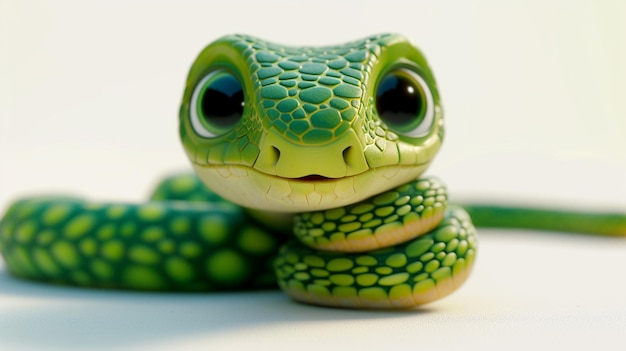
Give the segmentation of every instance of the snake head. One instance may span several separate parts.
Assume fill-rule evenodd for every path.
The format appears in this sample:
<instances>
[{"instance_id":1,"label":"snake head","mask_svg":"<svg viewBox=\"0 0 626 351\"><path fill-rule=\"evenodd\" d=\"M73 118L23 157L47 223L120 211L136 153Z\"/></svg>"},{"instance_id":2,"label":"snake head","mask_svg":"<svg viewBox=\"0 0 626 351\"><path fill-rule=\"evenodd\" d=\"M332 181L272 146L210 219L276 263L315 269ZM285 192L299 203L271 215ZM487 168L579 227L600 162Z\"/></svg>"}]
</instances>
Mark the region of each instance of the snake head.
<instances>
[{"instance_id":1,"label":"snake head","mask_svg":"<svg viewBox=\"0 0 626 351\"><path fill-rule=\"evenodd\" d=\"M384 34L341 45L324 47L292 47L279 45L244 35L226 36L208 45L199 55L190 70L180 111L180 135L184 148L198 175L208 187L224 197L243 206L270 211L289 212L319 210L351 204L414 179L424 172L439 149L443 136L443 116L435 80L423 54L400 35Z\"/></svg>"}]
</instances>

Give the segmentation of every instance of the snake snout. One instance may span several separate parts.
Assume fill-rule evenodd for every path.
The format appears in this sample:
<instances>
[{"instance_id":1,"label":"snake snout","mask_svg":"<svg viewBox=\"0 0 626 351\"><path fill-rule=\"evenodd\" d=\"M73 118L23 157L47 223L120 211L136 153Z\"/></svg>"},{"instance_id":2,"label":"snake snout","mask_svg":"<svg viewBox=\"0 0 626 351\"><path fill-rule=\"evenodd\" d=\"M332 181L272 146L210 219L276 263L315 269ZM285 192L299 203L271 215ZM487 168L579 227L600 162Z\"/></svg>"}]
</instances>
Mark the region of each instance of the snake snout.
<instances>
[{"instance_id":1,"label":"snake snout","mask_svg":"<svg viewBox=\"0 0 626 351\"><path fill-rule=\"evenodd\" d=\"M287 140L281 135L274 131L270 131L265 137L261 145L260 153L253 167L262 172L280 177L307 180L326 180L330 178L340 178L361 173L369 169L367 162L362 151L361 143L354 132L350 130L332 142L321 145L307 145L297 144Z\"/></svg>"}]
</instances>

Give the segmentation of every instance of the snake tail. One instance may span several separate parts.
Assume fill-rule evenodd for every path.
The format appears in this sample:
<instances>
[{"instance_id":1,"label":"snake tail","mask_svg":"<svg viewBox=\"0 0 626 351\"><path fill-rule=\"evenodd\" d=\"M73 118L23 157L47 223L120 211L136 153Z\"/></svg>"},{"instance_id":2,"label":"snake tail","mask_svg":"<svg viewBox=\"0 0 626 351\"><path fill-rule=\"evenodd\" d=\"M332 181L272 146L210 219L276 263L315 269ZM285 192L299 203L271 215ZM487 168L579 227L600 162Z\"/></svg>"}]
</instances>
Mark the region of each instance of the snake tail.
<instances>
[{"instance_id":1,"label":"snake tail","mask_svg":"<svg viewBox=\"0 0 626 351\"><path fill-rule=\"evenodd\" d=\"M477 227L487 227L540 230L610 236L626 236L626 212L617 212L607 213L585 211L563 210L558 210L546 208L539 208L493 205L463 204Z\"/></svg>"}]
</instances>

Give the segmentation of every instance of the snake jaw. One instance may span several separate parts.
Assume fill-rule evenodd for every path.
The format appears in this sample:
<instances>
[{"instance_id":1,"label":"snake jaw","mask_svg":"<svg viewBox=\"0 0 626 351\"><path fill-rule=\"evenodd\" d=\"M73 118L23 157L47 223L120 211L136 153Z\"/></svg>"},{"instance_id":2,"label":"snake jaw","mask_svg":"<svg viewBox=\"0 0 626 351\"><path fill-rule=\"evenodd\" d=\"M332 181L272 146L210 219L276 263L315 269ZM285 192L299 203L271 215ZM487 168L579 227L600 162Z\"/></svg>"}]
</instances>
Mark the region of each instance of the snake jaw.
<instances>
[{"instance_id":1,"label":"snake jaw","mask_svg":"<svg viewBox=\"0 0 626 351\"><path fill-rule=\"evenodd\" d=\"M288 178L262 172L252 167L240 165L193 165L196 172L205 185L223 197L242 206L260 210L292 213L297 212L328 209L352 204L417 178L427 168L428 163L408 166L397 165L373 169L354 175L335 178L318 179L319 175L312 175L296 178Z\"/></svg>"}]
</instances>

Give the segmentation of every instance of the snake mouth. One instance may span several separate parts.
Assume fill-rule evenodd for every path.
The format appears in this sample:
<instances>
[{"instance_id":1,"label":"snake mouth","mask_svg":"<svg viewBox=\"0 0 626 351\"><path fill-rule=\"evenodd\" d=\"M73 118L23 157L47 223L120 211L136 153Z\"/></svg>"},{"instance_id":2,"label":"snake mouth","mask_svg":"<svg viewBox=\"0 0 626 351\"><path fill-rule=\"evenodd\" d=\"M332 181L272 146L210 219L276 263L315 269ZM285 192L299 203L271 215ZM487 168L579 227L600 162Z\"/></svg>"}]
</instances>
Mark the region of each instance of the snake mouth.
<instances>
[{"instance_id":1,"label":"snake mouth","mask_svg":"<svg viewBox=\"0 0 626 351\"><path fill-rule=\"evenodd\" d=\"M368 172L362 172L357 174L349 175L338 177L331 177L325 176L318 174L312 174L304 176L298 177L288 177L274 174L270 174L263 172L258 172L269 178L281 182L285 182L289 184L299 184L305 186L322 186L340 183L346 181L350 182L358 178L363 174Z\"/></svg>"},{"instance_id":2,"label":"snake mouth","mask_svg":"<svg viewBox=\"0 0 626 351\"><path fill-rule=\"evenodd\" d=\"M351 204L416 178L425 170L426 166L404 166L398 165L373 169L361 173L339 177L330 177L317 174L310 174L299 177L288 177L262 172L252 167L240 165L203 165L193 164L196 172L208 187L223 197L245 207L276 212L296 212L327 209Z\"/></svg>"},{"instance_id":3,"label":"snake mouth","mask_svg":"<svg viewBox=\"0 0 626 351\"><path fill-rule=\"evenodd\" d=\"M309 175L297 178L291 178L295 180L306 181L316 182L321 181L327 181L335 179L341 179L339 178L331 178L320 175L314 174L313 175Z\"/></svg>"}]
</instances>

